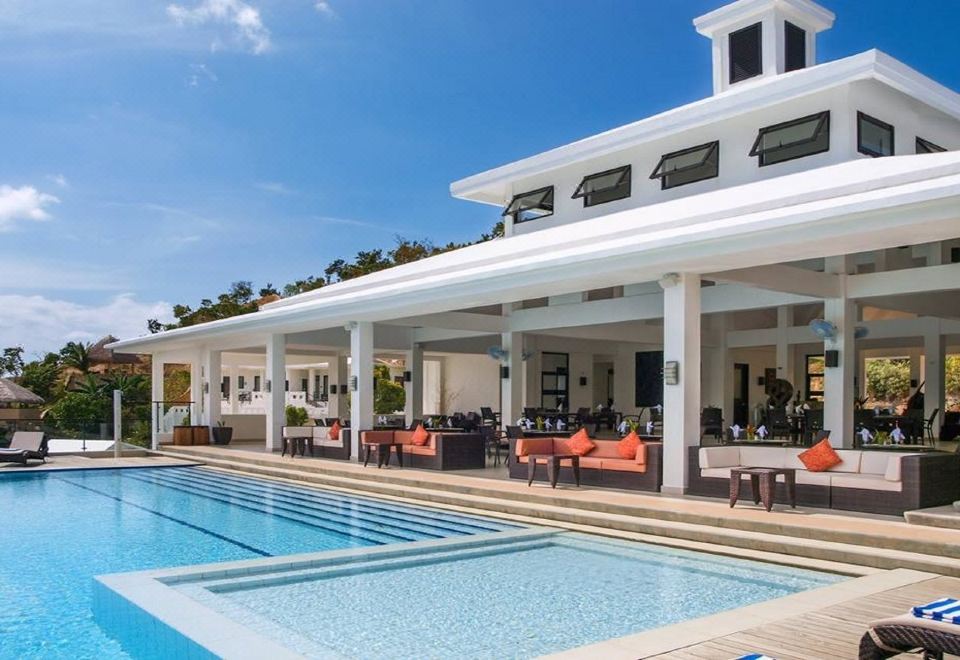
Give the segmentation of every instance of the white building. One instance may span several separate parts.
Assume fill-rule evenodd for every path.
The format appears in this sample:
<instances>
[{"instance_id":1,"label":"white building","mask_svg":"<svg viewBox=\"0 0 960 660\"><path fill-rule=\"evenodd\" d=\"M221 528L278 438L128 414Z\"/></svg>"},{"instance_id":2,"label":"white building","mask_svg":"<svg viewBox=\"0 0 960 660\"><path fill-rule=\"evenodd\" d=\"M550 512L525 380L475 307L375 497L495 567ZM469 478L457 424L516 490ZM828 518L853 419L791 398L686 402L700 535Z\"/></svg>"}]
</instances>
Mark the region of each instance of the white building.
<instances>
[{"instance_id":1,"label":"white building","mask_svg":"<svg viewBox=\"0 0 960 660\"><path fill-rule=\"evenodd\" d=\"M855 398L865 358L884 355L912 356L917 385L924 381L926 414L944 408L944 356L960 339L960 96L878 50L818 65L816 36L835 21L831 12L809 0L739 0L694 20L697 31L713 41L713 96L453 183L453 196L505 209L506 237L278 301L248 315L116 343L117 350L153 354L156 393L163 362L191 362L202 419L213 423L221 413L218 384L239 356L262 363L266 447L277 450L283 418L283 381L312 388L318 375L336 392L329 395L329 415L343 415L346 390L352 391L351 426L368 429L373 419L372 367L376 358L405 360L408 419L428 413L499 406L505 420L517 419L523 406L553 407L561 395L572 410L612 398L618 411L635 414L663 396L664 491L679 492L686 486L686 448L700 441L700 411L706 405L722 406L727 424L766 399L761 378L775 373L809 396L824 392L824 426L837 446L853 444ZM822 341L807 326L821 317L837 328L834 336ZM806 367L826 354L829 365L820 377ZM492 345L507 352L501 364L485 355ZM671 378L663 384L660 367L666 362ZM296 362L298 371L292 380L286 369Z\"/></svg>"}]
</instances>

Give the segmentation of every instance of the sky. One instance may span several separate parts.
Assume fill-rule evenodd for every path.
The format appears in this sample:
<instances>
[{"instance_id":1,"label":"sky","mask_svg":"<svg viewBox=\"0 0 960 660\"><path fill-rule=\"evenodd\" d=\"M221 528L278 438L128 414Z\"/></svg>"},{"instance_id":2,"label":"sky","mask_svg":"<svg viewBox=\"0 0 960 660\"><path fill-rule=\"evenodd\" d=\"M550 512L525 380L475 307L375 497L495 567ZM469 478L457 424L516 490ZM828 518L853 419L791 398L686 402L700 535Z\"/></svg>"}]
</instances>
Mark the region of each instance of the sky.
<instances>
[{"instance_id":1,"label":"sky","mask_svg":"<svg viewBox=\"0 0 960 660\"><path fill-rule=\"evenodd\" d=\"M277 285L320 273L331 260L375 247L390 248L397 236L439 242L473 240L499 220L499 209L450 198L448 185L455 180L710 95L710 43L692 29L691 19L725 3L721 0L44 0L0 0L0 347L22 345L31 356L71 341L141 335L148 317L171 321L170 305L214 297L238 279ZM822 0L838 17L835 27L818 38L821 63L877 47L953 89L960 89L960 44L951 27L960 21L960 0Z\"/></svg>"}]
</instances>

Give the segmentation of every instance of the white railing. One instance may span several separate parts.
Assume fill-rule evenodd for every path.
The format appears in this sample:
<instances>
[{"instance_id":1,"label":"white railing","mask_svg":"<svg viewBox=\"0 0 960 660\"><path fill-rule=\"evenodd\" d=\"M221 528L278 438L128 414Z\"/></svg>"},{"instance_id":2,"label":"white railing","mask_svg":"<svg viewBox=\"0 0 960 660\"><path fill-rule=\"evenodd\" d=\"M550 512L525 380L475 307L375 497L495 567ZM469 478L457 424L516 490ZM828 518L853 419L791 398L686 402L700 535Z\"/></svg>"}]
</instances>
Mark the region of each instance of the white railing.
<instances>
[{"instance_id":1,"label":"white railing","mask_svg":"<svg viewBox=\"0 0 960 660\"><path fill-rule=\"evenodd\" d=\"M234 409L229 400L221 400L221 414L242 414L247 415L266 414L266 395L261 392L250 392L248 393L241 393L241 397L237 401ZM313 402L308 400L305 392L285 392L285 404L301 407L307 410L308 415L314 419L328 416L329 407L328 403L324 401Z\"/></svg>"}]
</instances>

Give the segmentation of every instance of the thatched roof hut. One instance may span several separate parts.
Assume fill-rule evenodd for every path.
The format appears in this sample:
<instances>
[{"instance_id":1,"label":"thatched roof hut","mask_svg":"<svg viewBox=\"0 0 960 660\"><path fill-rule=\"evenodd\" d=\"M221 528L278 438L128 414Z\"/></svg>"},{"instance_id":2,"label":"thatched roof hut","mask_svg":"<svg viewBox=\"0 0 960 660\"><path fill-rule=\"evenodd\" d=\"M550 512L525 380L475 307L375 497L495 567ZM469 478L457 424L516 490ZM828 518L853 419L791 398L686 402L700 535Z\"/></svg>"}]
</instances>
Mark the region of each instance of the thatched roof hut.
<instances>
[{"instance_id":1,"label":"thatched roof hut","mask_svg":"<svg viewBox=\"0 0 960 660\"><path fill-rule=\"evenodd\" d=\"M141 363L141 359L138 355L118 353L114 353L113 349L107 349L105 345L118 341L117 338L111 335L107 335L91 346L88 352L91 364L118 365L137 365Z\"/></svg>"},{"instance_id":2,"label":"thatched roof hut","mask_svg":"<svg viewBox=\"0 0 960 660\"><path fill-rule=\"evenodd\" d=\"M44 399L27 389L8 379L0 378L0 406L10 406L15 404L25 406L38 406L44 404Z\"/></svg>"}]
</instances>

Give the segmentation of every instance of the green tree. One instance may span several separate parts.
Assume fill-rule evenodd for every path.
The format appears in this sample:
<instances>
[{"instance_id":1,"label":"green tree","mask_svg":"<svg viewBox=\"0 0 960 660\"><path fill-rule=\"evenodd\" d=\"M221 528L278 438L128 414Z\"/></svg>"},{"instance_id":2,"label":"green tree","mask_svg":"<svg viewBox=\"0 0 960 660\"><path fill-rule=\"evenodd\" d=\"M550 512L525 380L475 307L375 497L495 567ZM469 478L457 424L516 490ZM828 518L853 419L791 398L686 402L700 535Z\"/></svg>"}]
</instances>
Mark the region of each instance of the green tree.
<instances>
[{"instance_id":1,"label":"green tree","mask_svg":"<svg viewBox=\"0 0 960 660\"><path fill-rule=\"evenodd\" d=\"M46 354L41 360L35 360L25 364L18 379L19 384L40 396L50 403L55 396L56 388L60 379L60 355L51 352Z\"/></svg>"},{"instance_id":2,"label":"green tree","mask_svg":"<svg viewBox=\"0 0 960 660\"><path fill-rule=\"evenodd\" d=\"M910 359L897 358L885 359L867 359L865 371L866 375L867 394L873 400L891 403L896 402L909 396L910 388Z\"/></svg>"},{"instance_id":3,"label":"green tree","mask_svg":"<svg viewBox=\"0 0 960 660\"><path fill-rule=\"evenodd\" d=\"M77 369L83 374L88 374L91 364L89 352L92 345L90 343L76 342L68 342L60 351L61 364L66 367Z\"/></svg>"},{"instance_id":4,"label":"green tree","mask_svg":"<svg viewBox=\"0 0 960 660\"><path fill-rule=\"evenodd\" d=\"M57 430L72 435L95 434L99 432L99 424L109 422L108 413L109 409L107 399L101 395L95 395L85 392L76 391L66 393L48 409L46 418Z\"/></svg>"},{"instance_id":5,"label":"green tree","mask_svg":"<svg viewBox=\"0 0 960 660\"><path fill-rule=\"evenodd\" d=\"M374 397L374 414L390 414L405 409L405 389L393 381L390 375L389 370L385 365L376 365L374 369L375 382Z\"/></svg>"},{"instance_id":6,"label":"green tree","mask_svg":"<svg viewBox=\"0 0 960 660\"><path fill-rule=\"evenodd\" d=\"M19 376L24 366L23 354L24 350L21 346L4 348L1 356L0 354L0 376L9 376L14 377Z\"/></svg>"}]
</instances>

